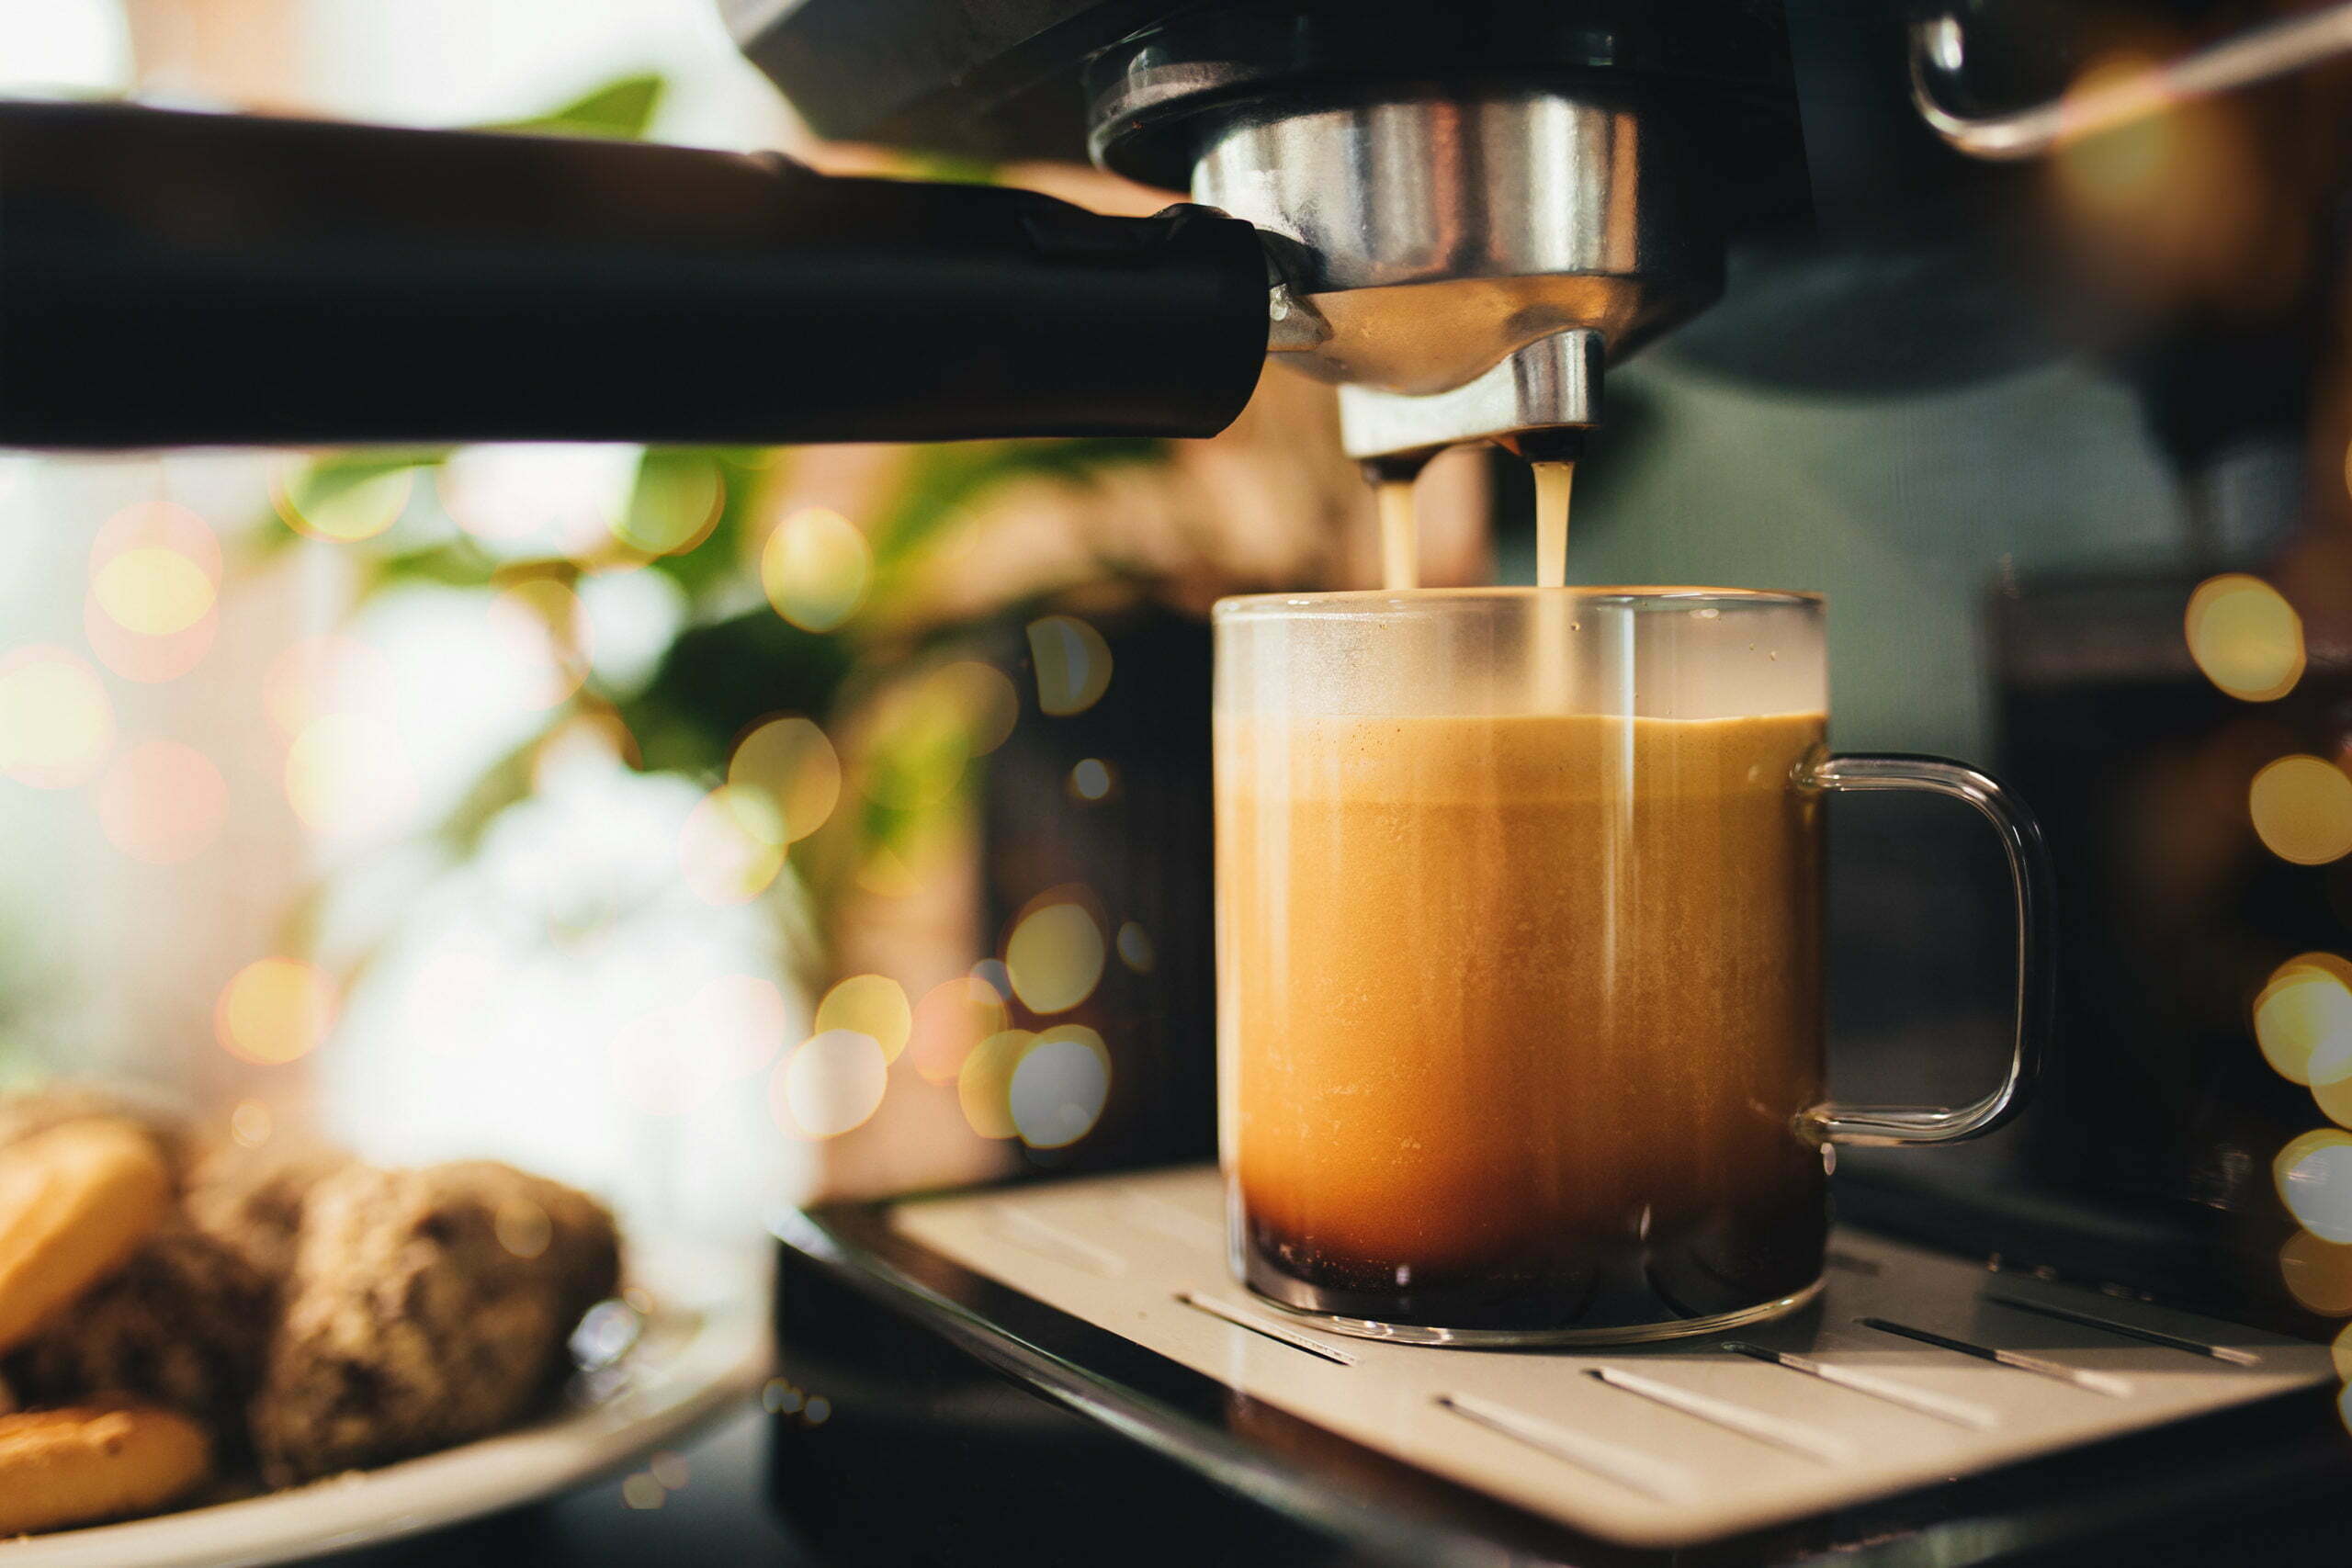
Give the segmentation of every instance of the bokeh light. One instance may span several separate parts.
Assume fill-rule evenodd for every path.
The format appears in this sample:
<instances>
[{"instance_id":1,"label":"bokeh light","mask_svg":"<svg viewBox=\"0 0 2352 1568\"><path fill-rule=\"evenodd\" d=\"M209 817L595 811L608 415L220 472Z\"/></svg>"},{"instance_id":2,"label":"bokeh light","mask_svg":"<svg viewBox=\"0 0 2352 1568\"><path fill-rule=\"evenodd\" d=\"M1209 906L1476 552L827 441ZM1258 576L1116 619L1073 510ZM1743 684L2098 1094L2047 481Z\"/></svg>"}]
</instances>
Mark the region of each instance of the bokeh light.
<instances>
[{"instance_id":1,"label":"bokeh light","mask_svg":"<svg viewBox=\"0 0 2352 1568\"><path fill-rule=\"evenodd\" d=\"M2284 1077L2301 1085L2330 1085L2352 1077L2352 964L2329 953L2307 953L2279 964L2256 999L2252 1012L2256 1038L2267 1062Z\"/></svg>"},{"instance_id":2,"label":"bokeh light","mask_svg":"<svg viewBox=\"0 0 2352 1568\"><path fill-rule=\"evenodd\" d=\"M1069 782L1071 793L1085 802L1100 802L1110 794L1114 786L1114 775L1108 764L1099 758L1081 759L1073 766Z\"/></svg>"},{"instance_id":3,"label":"bokeh light","mask_svg":"<svg viewBox=\"0 0 2352 1568\"><path fill-rule=\"evenodd\" d=\"M134 860L154 865L187 862L217 840L226 818L227 786L218 768L204 753L175 741L152 740L129 748L116 756L98 783L96 806L103 832L117 848Z\"/></svg>"},{"instance_id":4,"label":"bokeh light","mask_svg":"<svg viewBox=\"0 0 2352 1568\"><path fill-rule=\"evenodd\" d=\"M1049 716L1065 716L1085 711L1103 695L1112 676L1112 656L1105 640L1091 624L1069 615L1049 615L1029 623L1027 636L1036 679L1040 709Z\"/></svg>"},{"instance_id":5,"label":"bokeh light","mask_svg":"<svg viewBox=\"0 0 2352 1568\"><path fill-rule=\"evenodd\" d=\"M2194 660L2218 689L2248 702L2268 702L2284 696L2295 687L2307 663L2301 618L2271 584L2246 574L2226 574L2208 580L2194 591L2184 616L2185 637Z\"/></svg>"},{"instance_id":6,"label":"bokeh light","mask_svg":"<svg viewBox=\"0 0 2352 1568\"><path fill-rule=\"evenodd\" d=\"M840 513L813 506L789 514L770 534L763 547L760 567L762 585L776 613L794 625L810 632L831 631L849 619L864 603L871 582L873 565L870 547L862 530Z\"/></svg>"},{"instance_id":7,"label":"bokeh light","mask_svg":"<svg viewBox=\"0 0 2352 1568\"><path fill-rule=\"evenodd\" d=\"M780 1125L812 1138L829 1138L845 1134L866 1122L880 1106L888 1088L888 1066L880 1045L870 1036L848 1029L817 1033L796 1047L772 1077L771 1105Z\"/></svg>"},{"instance_id":8,"label":"bokeh light","mask_svg":"<svg viewBox=\"0 0 2352 1568\"><path fill-rule=\"evenodd\" d=\"M413 468L370 468L345 465L317 466L298 457L281 467L271 481L271 498L277 514L289 527L308 536L337 542L355 542L379 536L396 523L406 507L413 487Z\"/></svg>"},{"instance_id":9,"label":"bokeh light","mask_svg":"<svg viewBox=\"0 0 2352 1568\"><path fill-rule=\"evenodd\" d=\"M806 717L786 716L763 722L743 738L729 761L728 773L729 787L763 793L777 813L783 842L796 842L820 829L838 805L842 773L837 752L820 727Z\"/></svg>"},{"instance_id":10,"label":"bokeh light","mask_svg":"<svg viewBox=\"0 0 2352 1568\"><path fill-rule=\"evenodd\" d=\"M689 814L682 830L679 850L682 873L689 890L706 902L722 906L746 902L761 894L775 879L784 863L785 824L764 792L723 785L706 795Z\"/></svg>"},{"instance_id":11,"label":"bokeh light","mask_svg":"<svg viewBox=\"0 0 2352 1568\"><path fill-rule=\"evenodd\" d=\"M309 724L289 745L284 780L288 800L303 825L322 838L340 839L383 833L398 827L417 804L417 784L400 737L390 722L366 713L331 713Z\"/></svg>"},{"instance_id":12,"label":"bokeh light","mask_svg":"<svg viewBox=\"0 0 2352 1568\"><path fill-rule=\"evenodd\" d=\"M649 558L691 550L709 536L722 512L726 487L717 461L703 453L667 452L649 455L640 465L626 507L613 526L613 536L630 550Z\"/></svg>"},{"instance_id":13,"label":"bokeh light","mask_svg":"<svg viewBox=\"0 0 2352 1568\"><path fill-rule=\"evenodd\" d=\"M950 798L962 781L973 750L967 719L955 687L920 681L896 687L876 705L870 721L860 786L868 798L900 810L919 811Z\"/></svg>"},{"instance_id":14,"label":"bokeh light","mask_svg":"<svg viewBox=\"0 0 2352 1568\"><path fill-rule=\"evenodd\" d=\"M927 992L912 1010L907 1057L926 1082L940 1086L956 1080L967 1058L983 1040L1006 1029L1009 1020L1001 993L985 981L969 976L948 980Z\"/></svg>"},{"instance_id":15,"label":"bokeh light","mask_svg":"<svg viewBox=\"0 0 2352 1568\"><path fill-rule=\"evenodd\" d=\"M34 644L0 657L0 771L17 782L43 788L71 788L94 776L112 744L115 731L113 710L101 680L86 663L61 648Z\"/></svg>"},{"instance_id":16,"label":"bokeh light","mask_svg":"<svg viewBox=\"0 0 2352 1568\"><path fill-rule=\"evenodd\" d=\"M2249 810L2257 836L2272 853L2294 863L2311 865L2330 863L2352 852L2352 778L2329 760L2301 754L2275 760L2256 773L2249 792Z\"/></svg>"},{"instance_id":17,"label":"bokeh light","mask_svg":"<svg viewBox=\"0 0 2352 1568\"><path fill-rule=\"evenodd\" d=\"M1104 937L1091 912L1077 902L1057 901L1039 903L1019 919L1006 943L1004 964L1015 996L1033 1011L1048 1014L1067 1010L1082 1003L1093 991L1101 976L1105 955Z\"/></svg>"},{"instance_id":18,"label":"bokeh light","mask_svg":"<svg viewBox=\"0 0 2352 1568\"><path fill-rule=\"evenodd\" d=\"M958 1100L967 1124L981 1137L1008 1140L1018 1135L1020 1130L1012 1116L1010 1101L1011 1084L1021 1058L1036 1037L1028 1031L1014 1029L997 1032L981 1041L967 1056L957 1074Z\"/></svg>"},{"instance_id":19,"label":"bokeh light","mask_svg":"<svg viewBox=\"0 0 2352 1568\"><path fill-rule=\"evenodd\" d=\"M238 1146L248 1149L257 1148L266 1143L274 1133L275 1118L268 1106L261 1101L248 1100L240 1102L232 1111L229 1123L232 1139Z\"/></svg>"},{"instance_id":20,"label":"bokeh light","mask_svg":"<svg viewBox=\"0 0 2352 1568\"><path fill-rule=\"evenodd\" d=\"M2282 1280L2294 1299L2312 1313L2334 1317L2352 1317L2352 1247L2338 1246L2300 1230L2280 1247L2279 1263Z\"/></svg>"},{"instance_id":21,"label":"bokeh light","mask_svg":"<svg viewBox=\"0 0 2352 1568\"><path fill-rule=\"evenodd\" d=\"M333 1027L337 1003L336 987L331 977L313 964L286 955L260 959L238 972L221 991L215 1010L215 1032L220 1043L234 1056L255 1065L281 1065L299 1059L316 1048Z\"/></svg>"},{"instance_id":22,"label":"bokeh light","mask_svg":"<svg viewBox=\"0 0 2352 1568\"><path fill-rule=\"evenodd\" d=\"M2307 1133L2289 1143L2276 1156L2273 1167L2274 1181L2283 1204L2303 1228L2325 1242L2352 1245L2352 1134L2334 1126Z\"/></svg>"},{"instance_id":23,"label":"bokeh light","mask_svg":"<svg viewBox=\"0 0 2352 1568\"><path fill-rule=\"evenodd\" d=\"M125 629L142 636L166 637L193 626L213 606L215 585L188 557L162 547L142 547L117 555L93 574L92 592L102 610Z\"/></svg>"},{"instance_id":24,"label":"bokeh light","mask_svg":"<svg viewBox=\"0 0 2352 1568\"><path fill-rule=\"evenodd\" d=\"M1075 1143L1093 1129L1107 1100L1111 1071L1110 1054L1099 1032L1080 1025L1064 1024L1039 1032L1016 1061L1007 1089L1007 1111L1023 1143L1036 1148L1059 1148Z\"/></svg>"},{"instance_id":25,"label":"bokeh light","mask_svg":"<svg viewBox=\"0 0 2352 1568\"><path fill-rule=\"evenodd\" d=\"M977 757L993 751L1009 739L1019 716L1019 698L1009 677L993 666L969 660L951 661L928 676L924 684L956 713L962 722L968 754Z\"/></svg>"},{"instance_id":26,"label":"bokeh light","mask_svg":"<svg viewBox=\"0 0 2352 1568\"><path fill-rule=\"evenodd\" d=\"M1118 930L1115 941L1116 949L1122 960L1130 970L1138 974L1149 974L1156 964L1156 954L1148 935L1138 923L1131 920L1122 923Z\"/></svg>"},{"instance_id":27,"label":"bokeh light","mask_svg":"<svg viewBox=\"0 0 2352 1568\"><path fill-rule=\"evenodd\" d=\"M618 532L639 475L642 449L628 446L584 444L484 444L459 448L440 467L436 478L440 503L458 526L499 557L530 554L582 557L605 548Z\"/></svg>"},{"instance_id":28,"label":"bokeh light","mask_svg":"<svg viewBox=\"0 0 2352 1568\"><path fill-rule=\"evenodd\" d=\"M886 1061L895 1061L907 1045L912 1028L912 1010L905 992L896 980L876 973L845 977L828 991L816 1010L812 1029L818 1033L844 1030L866 1035L880 1046Z\"/></svg>"}]
</instances>

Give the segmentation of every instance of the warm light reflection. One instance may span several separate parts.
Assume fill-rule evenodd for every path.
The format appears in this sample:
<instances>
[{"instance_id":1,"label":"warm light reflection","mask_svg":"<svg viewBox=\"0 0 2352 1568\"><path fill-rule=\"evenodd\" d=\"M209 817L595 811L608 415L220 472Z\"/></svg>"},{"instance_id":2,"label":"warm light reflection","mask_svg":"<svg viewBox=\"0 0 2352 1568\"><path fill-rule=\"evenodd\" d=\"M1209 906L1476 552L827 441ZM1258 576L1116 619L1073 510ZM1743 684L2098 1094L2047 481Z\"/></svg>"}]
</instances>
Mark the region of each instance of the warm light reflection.
<instances>
[{"instance_id":1,"label":"warm light reflection","mask_svg":"<svg viewBox=\"0 0 2352 1568\"><path fill-rule=\"evenodd\" d=\"M220 621L218 607L209 608L193 626L162 637L149 637L125 628L104 610L94 593L85 596L83 619L85 637L93 653L108 671L123 679L145 684L159 684L181 678L201 662L215 642Z\"/></svg>"},{"instance_id":2,"label":"warm light reflection","mask_svg":"<svg viewBox=\"0 0 2352 1568\"><path fill-rule=\"evenodd\" d=\"M576 444L483 444L458 448L440 468L436 477L439 502L457 525L496 555L509 557L529 553L578 557L603 549L614 536L635 486L642 449L630 446Z\"/></svg>"},{"instance_id":3,"label":"warm light reflection","mask_svg":"<svg viewBox=\"0 0 2352 1568\"><path fill-rule=\"evenodd\" d=\"M1009 739L1018 718L1018 696L1009 677L995 667L974 660L958 660L944 665L926 678L925 685L955 711L962 724L967 753L976 757L990 753Z\"/></svg>"},{"instance_id":4,"label":"warm light reflection","mask_svg":"<svg viewBox=\"0 0 2352 1568\"><path fill-rule=\"evenodd\" d=\"M958 1100L967 1124L981 1137L1008 1140L1020 1134L1010 1106L1011 1083L1022 1057L1036 1036L1026 1031L1015 1029L1001 1032L983 1040L967 1055L957 1074Z\"/></svg>"},{"instance_id":5,"label":"warm light reflection","mask_svg":"<svg viewBox=\"0 0 2352 1568\"><path fill-rule=\"evenodd\" d=\"M724 480L717 462L697 453L662 454L641 465L626 507L613 526L613 535L628 548L648 558L689 551L708 537L721 515L725 495Z\"/></svg>"},{"instance_id":6,"label":"warm light reflection","mask_svg":"<svg viewBox=\"0 0 2352 1568\"><path fill-rule=\"evenodd\" d=\"M771 1105L781 1126L813 1138L830 1138L849 1132L867 1121L880 1106L888 1088L888 1063L881 1047L872 1037L848 1029L817 1033L795 1048L772 1078Z\"/></svg>"},{"instance_id":7,"label":"warm light reflection","mask_svg":"<svg viewBox=\"0 0 2352 1568\"><path fill-rule=\"evenodd\" d=\"M1102 931L1090 910L1074 902L1051 902L1034 908L1019 920L1006 944L1004 963L1012 989L1023 1004L1039 1014L1064 1011L1083 1002L1093 991L1102 973L1106 950Z\"/></svg>"},{"instance_id":8,"label":"warm light reflection","mask_svg":"<svg viewBox=\"0 0 2352 1568\"><path fill-rule=\"evenodd\" d=\"M2291 692L2303 671L2306 660L2302 625L2295 610L2275 588L2259 579L2243 574L2227 574L2208 580L2193 592L2183 619L2186 640L2197 665L2214 685L2230 695L2250 702L2271 702Z\"/></svg>"},{"instance_id":9,"label":"warm light reflection","mask_svg":"<svg viewBox=\"0 0 2352 1568\"><path fill-rule=\"evenodd\" d=\"M324 838L344 838L378 833L397 827L416 804L417 785L398 733L388 721L367 714L335 712L309 724L289 746L284 777L286 795L295 813L307 828Z\"/></svg>"},{"instance_id":10,"label":"warm light reflection","mask_svg":"<svg viewBox=\"0 0 2352 1568\"><path fill-rule=\"evenodd\" d=\"M2280 758L2257 773L2249 792L2249 811L2257 835L2271 852L2291 863L2309 865L2331 863L2352 852L2352 777L2324 758L2307 755Z\"/></svg>"},{"instance_id":11,"label":"warm light reflection","mask_svg":"<svg viewBox=\"0 0 2352 1568\"><path fill-rule=\"evenodd\" d=\"M682 873L689 890L707 902L720 905L744 903L758 896L775 880L784 863L785 826L773 803L763 792L722 785L704 797L691 811L682 831L679 850Z\"/></svg>"},{"instance_id":12,"label":"warm light reflection","mask_svg":"<svg viewBox=\"0 0 2352 1568\"><path fill-rule=\"evenodd\" d=\"M2289 1143L2273 1161L2274 1181L2284 1205L2303 1228L2325 1242L2352 1245L2352 1134L2331 1126L2307 1133Z\"/></svg>"},{"instance_id":13,"label":"warm light reflection","mask_svg":"<svg viewBox=\"0 0 2352 1568\"><path fill-rule=\"evenodd\" d=\"M1102 635L1087 622L1065 615L1050 615L1032 622L1026 630L1037 682L1040 709L1046 714L1058 716L1077 714L1091 706L1106 691L1112 673L1112 655Z\"/></svg>"},{"instance_id":14,"label":"warm light reflection","mask_svg":"<svg viewBox=\"0 0 2352 1568\"><path fill-rule=\"evenodd\" d=\"M2352 1247L2336 1246L2303 1231L2299 1231L2283 1245L2279 1256L2280 1276L2290 1294L2308 1310L2325 1316L2352 1317Z\"/></svg>"},{"instance_id":15,"label":"warm light reflection","mask_svg":"<svg viewBox=\"0 0 2352 1568\"><path fill-rule=\"evenodd\" d=\"M1064 1024L1041 1032L1016 1060L1007 1089L1007 1111L1022 1140L1035 1148L1058 1148L1073 1144L1093 1129L1107 1100L1111 1071L1110 1054L1099 1032L1080 1025Z\"/></svg>"},{"instance_id":16,"label":"warm light reflection","mask_svg":"<svg viewBox=\"0 0 2352 1568\"><path fill-rule=\"evenodd\" d=\"M415 470L407 467L370 472L338 467L317 468L305 459L292 459L272 478L271 499L279 517L291 528L309 536L337 542L355 542L381 535L398 520L410 500Z\"/></svg>"},{"instance_id":17,"label":"warm light reflection","mask_svg":"<svg viewBox=\"0 0 2352 1568\"><path fill-rule=\"evenodd\" d=\"M812 506L788 515L770 534L762 550L760 571L763 587L775 612L796 626L811 632L830 631L844 623L864 604L872 578L872 552L863 531L838 513Z\"/></svg>"},{"instance_id":18,"label":"warm light reflection","mask_svg":"<svg viewBox=\"0 0 2352 1568\"><path fill-rule=\"evenodd\" d=\"M763 792L778 815L783 842L795 842L817 831L832 814L840 795L842 771L835 750L820 727L806 717L785 716L762 723L742 739L729 761L728 777L730 787Z\"/></svg>"},{"instance_id":19,"label":"warm light reflection","mask_svg":"<svg viewBox=\"0 0 2352 1568\"><path fill-rule=\"evenodd\" d=\"M905 1048L913 1027L912 1010L903 988L893 979L876 973L848 976L831 988L820 1003L813 1021L814 1032L845 1030L873 1038L883 1051L886 1061L896 1059Z\"/></svg>"},{"instance_id":20,"label":"warm light reflection","mask_svg":"<svg viewBox=\"0 0 2352 1568\"><path fill-rule=\"evenodd\" d=\"M204 753L174 741L153 740L129 748L115 758L97 784L96 807L102 829L116 847L132 859L153 864L176 863L198 855L217 839L226 817L227 788L220 771Z\"/></svg>"},{"instance_id":21,"label":"warm light reflection","mask_svg":"<svg viewBox=\"0 0 2352 1568\"><path fill-rule=\"evenodd\" d=\"M2280 964L2256 999L2252 1012L2257 1041L2268 1065L2290 1081L2308 1085L2332 1085L2352 1077L2352 964L2333 954L2309 953Z\"/></svg>"},{"instance_id":22,"label":"warm light reflection","mask_svg":"<svg viewBox=\"0 0 2352 1568\"><path fill-rule=\"evenodd\" d=\"M967 1058L981 1041L1004 1030L1009 1022L1001 994L984 980L962 976L930 989L912 1010L907 1055L921 1077L935 1086L956 1081Z\"/></svg>"},{"instance_id":23,"label":"warm light reflection","mask_svg":"<svg viewBox=\"0 0 2352 1568\"><path fill-rule=\"evenodd\" d=\"M145 547L122 552L96 570L92 580L92 592L100 608L124 629L147 637L166 637L193 626L213 606L216 589L195 561L176 551L158 547Z\"/></svg>"},{"instance_id":24,"label":"warm light reflection","mask_svg":"<svg viewBox=\"0 0 2352 1568\"><path fill-rule=\"evenodd\" d=\"M960 784L972 751L967 719L954 690L925 680L897 688L877 704L871 720L871 738L865 749L861 787L869 799L903 810L921 810L947 799Z\"/></svg>"},{"instance_id":25,"label":"warm light reflection","mask_svg":"<svg viewBox=\"0 0 2352 1568\"><path fill-rule=\"evenodd\" d=\"M221 992L215 1009L216 1036L225 1049L244 1061L264 1066L289 1063L314 1050L332 1028L336 1007L336 988L332 979L316 966L293 957L275 956L256 961L235 975Z\"/></svg>"},{"instance_id":26,"label":"warm light reflection","mask_svg":"<svg viewBox=\"0 0 2352 1568\"><path fill-rule=\"evenodd\" d=\"M257 1148L266 1143L274 1132L274 1116L267 1105L256 1100L240 1101L232 1112L229 1122L232 1140L241 1147L248 1149Z\"/></svg>"},{"instance_id":27,"label":"warm light reflection","mask_svg":"<svg viewBox=\"0 0 2352 1568\"><path fill-rule=\"evenodd\" d=\"M103 761L114 739L114 714L102 682L85 663L62 649L38 645L18 649L0 658L0 770L16 781L43 788L68 788L89 780Z\"/></svg>"}]
</instances>

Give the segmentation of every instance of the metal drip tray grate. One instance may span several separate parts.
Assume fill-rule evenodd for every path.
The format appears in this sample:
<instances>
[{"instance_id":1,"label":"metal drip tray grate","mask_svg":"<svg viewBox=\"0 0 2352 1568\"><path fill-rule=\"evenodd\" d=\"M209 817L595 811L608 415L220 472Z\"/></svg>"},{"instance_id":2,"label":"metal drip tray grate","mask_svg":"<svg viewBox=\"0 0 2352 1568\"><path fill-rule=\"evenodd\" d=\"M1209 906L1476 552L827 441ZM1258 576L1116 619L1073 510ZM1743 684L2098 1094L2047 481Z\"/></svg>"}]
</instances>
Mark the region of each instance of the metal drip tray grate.
<instances>
[{"instance_id":1,"label":"metal drip tray grate","mask_svg":"<svg viewBox=\"0 0 2352 1568\"><path fill-rule=\"evenodd\" d=\"M1223 1254L1221 1189L1214 1170L1189 1168L899 1204L891 1224L910 1240L1312 1424L1594 1536L1652 1548L1691 1544L1791 1520L2327 1381L2334 1375L2325 1348L1978 1266L1849 1230L1835 1237L1827 1287L1815 1307L1788 1319L1677 1345L1572 1351L1472 1351L1411 1347L1339 1337L1261 1303L1228 1278Z\"/></svg>"}]
</instances>

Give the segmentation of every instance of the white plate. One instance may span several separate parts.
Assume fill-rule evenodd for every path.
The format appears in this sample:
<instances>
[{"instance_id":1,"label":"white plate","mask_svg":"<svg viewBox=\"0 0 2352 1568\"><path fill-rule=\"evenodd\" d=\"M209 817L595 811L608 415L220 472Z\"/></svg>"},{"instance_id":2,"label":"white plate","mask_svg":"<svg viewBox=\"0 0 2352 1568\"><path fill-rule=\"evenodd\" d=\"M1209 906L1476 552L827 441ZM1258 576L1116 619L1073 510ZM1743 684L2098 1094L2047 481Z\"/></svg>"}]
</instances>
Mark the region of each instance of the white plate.
<instances>
[{"instance_id":1,"label":"white plate","mask_svg":"<svg viewBox=\"0 0 2352 1568\"><path fill-rule=\"evenodd\" d=\"M733 1255L682 1251L650 1257L632 1252L632 1278L653 1293L656 1304L641 1337L591 1395L576 1379L567 1406L528 1426L437 1453L267 1495L129 1522L0 1541L0 1568L254 1568L368 1545L485 1515L577 1485L676 1440L697 1423L743 1398L767 1376L772 1363L765 1276L761 1260Z\"/></svg>"}]
</instances>

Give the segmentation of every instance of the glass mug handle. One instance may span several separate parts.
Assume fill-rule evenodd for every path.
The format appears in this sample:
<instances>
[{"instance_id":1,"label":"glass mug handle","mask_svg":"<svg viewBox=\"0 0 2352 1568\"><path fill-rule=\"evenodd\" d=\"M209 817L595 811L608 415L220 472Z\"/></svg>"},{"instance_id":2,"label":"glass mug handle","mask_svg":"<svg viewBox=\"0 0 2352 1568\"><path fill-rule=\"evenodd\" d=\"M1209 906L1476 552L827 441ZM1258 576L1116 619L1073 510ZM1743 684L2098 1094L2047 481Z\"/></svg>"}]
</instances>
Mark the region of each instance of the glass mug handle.
<instances>
[{"instance_id":1,"label":"glass mug handle","mask_svg":"<svg viewBox=\"0 0 2352 1568\"><path fill-rule=\"evenodd\" d=\"M1963 764L1940 758L1899 754L1825 755L1799 768L1798 787L1817 792L1914 791L1947 796L1973 806L1993 826L2003 848L2014 889L2017 958L2012 1054L2005 1079L1983 1099L1961 1107L1846 1105L1832 1100L1805 1111L1800 1120L1807 1135L1820 1142L1876 1146L1943 1144L1983 1135L2007 1122L2021 1107L2040 1071L2053 1010L2053 976L2048 949L2053 882L2040 829L2030 813L1993 779Z\"/></svg>"}]
</instances>

